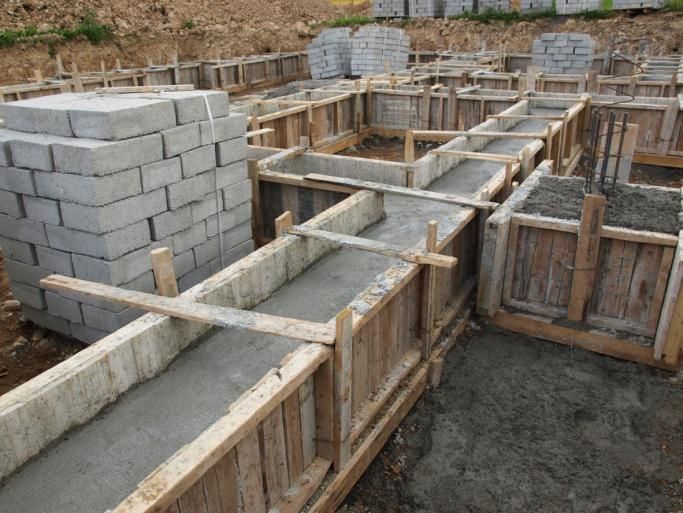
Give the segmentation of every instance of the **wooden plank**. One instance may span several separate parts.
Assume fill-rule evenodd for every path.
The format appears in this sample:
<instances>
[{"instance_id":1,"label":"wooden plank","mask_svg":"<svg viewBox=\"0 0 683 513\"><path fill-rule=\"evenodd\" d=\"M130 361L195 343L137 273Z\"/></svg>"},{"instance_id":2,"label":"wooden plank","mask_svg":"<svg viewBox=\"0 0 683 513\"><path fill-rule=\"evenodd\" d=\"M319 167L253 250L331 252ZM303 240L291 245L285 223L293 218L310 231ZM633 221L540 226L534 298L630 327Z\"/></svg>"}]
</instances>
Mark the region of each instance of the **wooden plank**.
<instances>
[{"instance_id":1,"label":"wooden plank","mask_svg":"<svg viewBox=\"0 0 683 513\"><path fill-rule=\"evenodd\" d=\"M308 467L312 462L316 454L316 417L314 387L314 380L312 376L305 380L298 390L301 431L302 447L302 460L304 468Z\"/></svg>"},{"instance_id":2,"label":"wooden plank","mask_svg":"<svg viewBox=\"0 0 683 513\"><path fill-rule=\"evenodd\" d=\"M271 506L277 503L282 496L289 487L285 438L282 411L281 405L277 405L268 417L262 422L263 436L263 465L268 501Z\"/></svg>"},{"instance_id":3,"label":"wooden plank","mask_svg":"<svg viewBox=\"0 0 683 513\"><path fill-rule=\"evenodd\" d=\"M433 252L412 248L404 249L377 241L329 231L313 229L303 226L291 226L284 231L287 233L333 243L342 246L370 252L414 263L438 266L438 267L453 268L457 265L457 258L446 256Z\"/></svg>"},{"instance_id":4,"label":"wooden plank","mask_svg":"<svg viewBox=\"0 0 683 513\"><path fill-rule=\"evenodd\" d=\"M519 156L515 155L505 155L488 153L451 150L431 150L430 153L437 156L454 157L477 160L485 160L503 162L519 162Z\"/></svg>"},{"instance_id":5,"label":"wooden plank","mask_svg":"<svg viewBox=\"0 0 683 513\"><path fill-rule=\"evenodd\" d=\"M245 134L245 137L250 138L258 137L258 136L270 134L275 132L276 131L272 128L263 128L261 129L249 131Z\"/></svg>"},{"instance_id":6,"label":"wooden plank","mask_svg":"<svg viewBox=\"0 0 683 513\"><path fill-rule=\"evenodd\" d=\"M588 194L584 198L584 203L578 235L576 254L572 284L567 316L569 320L580 322L584 320L587 308L591 295L598 261L601 229L603 223L606 201L605 196Z\"/></svg>"},{"instance_id":7,"label":"wooden plank","mask_svg":"<svg viewBox=\"0 0 683 513\"><path fill-rule=\"evenodd\" d=\"M286 185L292 185L296 187L300 187L321 190L350 194L357 192L357 189L328 183L307 180L302 176L294 175L272 171L262 171L258 173L260 181L275 183Z\"/></svg>"},{"instance_id":8,"label":"wooden plank","mask_svg":"<svg viewBox=\"0 0 683 513\"><path fill-rule=\"evenodd\" d=\"M214 467L217 479L219 492L222 506L222 513L238 513L240 505L240 495L236 455L236 450L232 449L222 458L218 461Z\"/></svg>"},{"instance_id":9,"label":"wooden plank","mask_svg":"<svg viewBox=\"0 0 683 513\"><path fill-rule=\"evenodd\" d=\"M679 156L665 155L660 155L638 152L634 154L633 161L635 163L662 166L683 169L683 157Z\"/></svg>"},{"instance_id":10,"label":"wooden plank","mask_svg":"<svg viewBox=\"0 0 683 513\"><path fill-rule=\"evenodd\" d=\"M302 430L300 416L299 391L297 390L284 401L283 406L283 414L286 444L287 458L287 466L290 484L294 482L303 472L304 468L302 442Z\"/></svg>"},{"instance_id":11,"label":"wooden plank","mask_svg":"<svg viewBox=\"0 0 683 513\"><path fill-rule=\"evenodd\" d=\"M463 205L486 210L495 209L499 204L495 202L474 200L466 197L449 194L438 193L430 191L413 189L367 181L335 177L311 173L304 176L308 180L334 183L360 189L371 190L377 192L388 193L451 204Z\"/></svg>"},{"instance_id":12,"label":"wooden plank","mask_svg":"<svg viewBox=\"0 0 683 513\"><path fill-rule=\"evenodd\" d=\"M316 451L318 456L333 461L335 456L334 446L333 444L335 427L334 423L335 411L335 376L334 363L332 359L323 363L319 368L314 375L316 438Z\"/></svg>"},{"instance_id":13,"label":"wooden plank","mask_svg":"<svg viewBox=\"0 0 683 513\"><path fill-rule=\"evenodd\" d=\"M534 133L526 132L512 132L473 130L467 131L452 131L448 133L460 137L474 138L479 137L505 139L526 138L535 139L547 139L547 134L543 132Z\"/></svg>"},{"instance_id":14,"label":"wooden plank","mask_svg":"<svg viewBox=\"0 0 683 513\"><path fill-rule=\"evenodd\" d=\"M266 509L261 458L258 437L256 430L252 428L240 442L235 447L239 472L241 499L245 511L252 513L265 513Z\"/></svg>"},{"instance_id":15,"label":"wooden plank","mask_svg":"<svg viewBox=\"0 0 683 513\"><path fill-rule=\"evenodd\" d=\"M335 396L334 407L335 412L334 419L334 468L337 473L345 466L351 456L351 442L350 438L352 414L352 387L353 325L352 310L346 307L335 319L336 332L334 364L334 382Z\"/></svg>"},{"instance_id":16,"label":"wooden plank","mask_svg":"<svg viewBox=\"0 0 683 513\"><path fill-rule=\"evenodd\" d=\"M341 504L343 500L379 452L422 394L426 386L427 378L427 370L422 368L415 374L406 387L396 398L387 411L356 451L344 469L335 478L325 490L321 496L312 506L308 513L333 513Z\"/></svg>"},{"instance_id":17,"label":"wooden plank","mask_svg":"<svg viewBox=\"0 0 683 513\"><path fill-rule=\"evenodd\" d=\"M202 481L200 480L192 485L188 490L179 497L178 502L180 513L209 513L207 507L204 495L204 491Z\"/></svg>"},{"instance_id":18,"label":"wooden plank","mask_svg":"<svg viewBox=\"0 0 683 513\"><path fill-rule=\"evenodd\" d=\"M316 457L307 468L290 487L280 500L269 511L269 513L300 513L307 502L319 488L327 472L331 465L331 461Z\"/></svg>"},{"instance_id":19,"label":"wooden plank","mask_svg":"<svg viewBox=\"0 0 683 513\"><path fill-rule=\"evenodd\" d=\"M118 94L141 93L158 93L174 91L192 91L196 89L193 84L179 84L177 85L166 85L144 86L132 86L110 87L101 87L95 88L95 93L100 94Z\"/></svg>"},{"instance_id":20,"label":"wooden plank","mask_svg":"<svg viewBox=\"0 0 683 513\"><path fill-rule=\"evenodd\" d=\"M121 289L106 285L58 275L51 275L41 280L41 287L51 290L76 292L86 297L99 299L148 311L226 328L238 328L301 340L331 345L334 343L334 330L329 325L300 320L274 316L251 311L192 302L182 298L168 298L146 293Z\"/></svg>"},{"instance_id":21,"label":"wooden plank","mask_svg":"<svg viewBox=\"0 0 683 513\"><path fill-rule=\"evenodd\" d=\"M683 336L683 313L681 304L683 300L683 230L679 234L679 240L673 260L669 279L659 320L655 341L654 355L657 360L664 358L667 363L676 363L678 359L678 354Z\"/></svg>"},{"instance_id":22,"label":"wooden plank","mask_svg":"<svg viewBox=\"0 0 683 513\"><path fill-rule=\"evenodd\" d=\"M155 249L151 251L151 256L154 278L160 295L167 297L175 297L179 295L173 261L172 253L169 248L164 247Z\"/></svg>"},{"instance_id":23,"label":"wooden plank","mask_svg":"<svg viewBox=\"0 0 683 513\"><path fill-rule=\"evenodd\" d=\"M257 165L259 170L264 170L269 167L283 161L289 160L298 156L303 155L307 151L307 147L299 146L295 146L297 147L287 149L270 156L263 159L259 160Z\"/></svg>"},{"instance_id":24,"label":"wooden plank","mask_svg":"<svg viewBox=\"0 0 683 513\"><path fill-rule=\"evenodd\" d=\"M430 267L423 269L422 274L420 310L420 315L419 322L420 330L419 335L422 341L422 358L428 360L431 352L431 346L434 323L434 307L436 283L436 274L434 269ZM436 251L438 242L438 221L432 220L428 222L425 244L427 251Z\"/></svg>"}]
</instances>

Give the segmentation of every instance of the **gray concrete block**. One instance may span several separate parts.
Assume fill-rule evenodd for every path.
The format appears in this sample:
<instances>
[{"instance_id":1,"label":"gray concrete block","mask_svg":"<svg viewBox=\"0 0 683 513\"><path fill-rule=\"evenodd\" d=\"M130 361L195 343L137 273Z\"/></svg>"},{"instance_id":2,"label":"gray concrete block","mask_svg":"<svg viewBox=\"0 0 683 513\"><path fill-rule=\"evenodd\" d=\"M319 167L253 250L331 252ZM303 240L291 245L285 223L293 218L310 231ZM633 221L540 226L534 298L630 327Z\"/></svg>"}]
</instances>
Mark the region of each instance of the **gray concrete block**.
<instances>
[{"instance_id":1,"label":"gray concrete block","mask_svg":"<svg viewBox=\"0 0 683 513\"><path fill-rule=\"evenodd\" d=\"M25 242L3 237L0 237L0 247L5 257L20 262L31 265L37 265L38 261L36 257L35 250L36 246L32 244Z\"/></svg>"},{"instance_id":2,"label":"gray concrete block","mask_svg":"<svg viewBox=\"0 0 683 513\"><path fill-rule=\"evenodd\" d=\"M210 193L199 201L190 204L192 215L192 220L193 224L199 223L212 215L214 215L218 212L223 209L222 197L219 193L218 197L215 192Z\"/></svg>"},{"instance_id":3,"label":"gray concrete block","mask_svg":"<svg viewBox=\"0 0 683 513\"><path fill-rule=\"evenodd\" d=\"M98 139L110 141L128 139L161 131L176 126L174 107L170 102L158 99L147 99L133 98L128 95L97 95L73 101L68 104L68 112L73 133L76 137L83 138Z\"/></svg>"},{"instance_id":4,"label":"gray concrete block","mask_svg":"<svg viewBox=\"0 0 683 513\"><path fill-rule=\"evenodd\" d=\"M199 123L194 123L183 125L168 129L161 132L163 142L164 154L164 158L169 158L191 150L202 145L200 135Z\"/></svg>"},{"instance_id":5,"label":"gray concrete block","mask_svg":"<svg viewBox=\"0 0 683 513\"><path fill-rule=\"evenodd\" d=\"M225 231L243 223L251 220L251 202L247 202L227 211L223 211L220 215L221 223L221 230ZM206 232L209 237L217 236L219 230L218 225L218 216L212 216L206 220Z\"/></svg>"},{"instance_id":6,"label":"gray concrete block","mask_svg":"<svg viewBox=\"0 0 683 513\"><path fill-rule=\"evenodd\" d=\"M46 133L68 137L73 136L68 113L68 103L76 99L83 98L79 93L67 93L65 94L53 95L7 103L0 104L0 115L4 120L6 128L23 132L38 133Z\"/></svg>"},{"instance_id":7,"label":"gray concrete block","mask_svg":"<svg viewBox=\"0 0 683 513\"><path fill-rule=\"evenodd\" d=\"M116 286L129 282L152 270L152 266L150 252L162 246L158 241L127 254L113 261L108 261L78 254L72 256L75 276L81 279L105 283Z\"/></svg>"},{"instance_id":8,"label":"gray concrete block","mask_svg":"<svg viewBox=\"0 0 683 513\"><path fill-rule=\"evenodd\" d=\"M218 237L214 237L195 247L193 249L196 265L199 268L216 258L220 257L219 248L219 242Z\"/></svg>"},{"instance_id":9,"label":"gray concrete block","mask_svg":"<svg viewBox=\"0 0 683 513\"><path fill-rule=\"evenodd\" d=\"M67 298L52 292L46 290L45 297L48 311L53 315L75 323L83 323L83 318L80 303L72 299Z\"/></svg>"},{"instance_id":10,"label":"gray concrete block","mask_svg":"<svg viewBox=\"0 0 683 513\"><path fill-rule=\"evenodd\" d=\"M16 136L9 142L10 149L12 153L13 166L35 170L50 171L54 170L54 163L52 149L52 145L61 142L70 142L69 138L62 137L48 134L36 134L15 132Z\"/></svg>"},{"instance_id":11,"label":"gray concrete block","mask_svg":"<svg viewBox=\"0 0 683 513\"><path fill-rule=\"evenodd\" d=\"M23 196L23 201L26 217L32 220L48 224L57 225L61 225L61 215L58 201L53 200L40 197L27 196Z\"/></svg>"},{"instance_id":12,"label":"gray concrete block","mask_svg":"<svg viewBox=\"0 0 683 513\"><path fill-rule=\"evenodd\" d=\"M102 176L129 169L161 160L163 156L161 135L153 134L120 141L103 141L91 139L74 139L69 144L59 143L53 145L53 154L56 168L59 172L78 174L85 176Z\"/></svg>"},{"instance_id":13,"label":"gray concrete block","mask_svg":"<svg viewBox=\"0 0 683 513\"><path fill-rule=\"evenodd\" d=\"M68 337L71 336L71 332L69 322L66 320L52 315L45 309L34 308L27 305L23 305L23 312L26 317L33 322L38 325L59 333Z\"/></svg>"},{"instance_id":14,"label":"gray concrete block","mask_svg":"<svg viewBox=\"0 0 683 513\"><path fill-rule=\"evenodd\" d=\"M95 307L91 305L82 304L81 309L83 314L84 324L95 329L111 333L117 330L141 316L145 313L135 309L129 308L117 313Z\"/></svg>"},{"instance_id":15,"label":"gray concrete block","mask_svg":"<svg viewBox=\"0 0 683 513\"><path fill-rule=\"evenodd\" d=\"M25 217L25 213L21 195L10 191L0 190L0 212L14 218L18 218Z\"/></svg>"},{"instance_id":16,"label":"gray concrete block","mask_svg":"<svg viewBox=\"0 0 683 513\"><path fill-rule=\"evenodd\" d=\"M10 141L9 134L15 132L10 130L0 129L0 166L4 167L13 166L9 141Z\"/></svg>"},{"instance_id":17,"label":"gray concrete block","mask_svg":"<svg viewBox=\"0 0 683 513\"><path fill-rule=\"evenodd\" d=\"M86 304L117 313L121 312L127 308L125 305L114 303L85 296L81 294L65 291L60 291L60 294L71 299L78 301L82 304ZM152 271L144 274L128 283L118 285L118 288L129 290L133 290L150 293L155 293L155 288L154 277Z\"/></svg>"},{"instance_id":18,"label":"gray concrete block","mask_svg":"<svg viewBox=\"0 0 683 513\"><path fill-rule=\"evenodd\" d=\"M35 186L38 195L58 200L77 203L90 206L102 206L126 198L140 194L142 189L139 167L104 176L90 176L86 177L78 175L63 173L50 173L36 172L34 176L35 180Z\"/></svg>"},{"instance_id":19,"label":"gray concrete block","mask_svg":"<svg viewBox=\"0 0 683 513\"><path fill-rule=\"evenodd\" d=\"M181 292L185 291L204 280L210 277L213 273L212 274L211 264L207 263L202 266L195 269L189 273L182 277L178 279L178 287Z\"/></svg>"},{"instance_id":20,"label":"gray concrete block","mask_svg":"<svg viewBox=\"0 0 683 513\"><path fill-rule=\"evenodd\" d=\"M182 277L196 268L195 259L193 250L189 250L185 252L180 254L173 257L173 261L176 274L177 277Z\"/></svg>"},{"instance_id":21,"label":"gray concrete block","mask_svg":"<svg viewBox=\"0 0 683 513\"><path fill-rule=\"evenodd\" d=\"M212 138L211 125L210 121L204 121L200 123L201 144L204 145L220 142L237 138L242 136L246 133L248 124L247 117L245 114L237 113L232 113L228 116L217 119L214 119L213 129L215 138Z\"/></svg>"},{"instance_id":22,"label":"gray concrete block","mask_svg":"<svg viewBox=\"0 0 683 513\"><path fill-rule=\"evenodd\" d=\"M216 188L214 171L210 171L192 177L170 185L166 188L168 207L171 210L175 210L194 201L197 201Z\"/></svg>"},{"instance_id":23,"label":"gray concrete block","mask_svg":"<svg viewBox=\"0 0 683 513\"><path fill-rule=\"evenodd\" d=\"M6 190L21 194L36 195L36 188L34 180L34 175L33 171L26 169L14 167L0 167L0 189Z\"/></svg>"},{"instance_id":24,"label":"gray concrete block","mask_svg":"<svg viewBox=\"0 0 683 513\"><path fill-rule=\"evenodd\" d=\"M249 254L254 251L255 247L253 240L249 240L229 250L224 253L224 260L226 267L231 264L243 258Z\"/></svg>"},{"instance_id":25,"label":"gray concrete block","mask_svg":"<svg viewBox=\"0 0 683 513\"><path fill-rule=\"evenodd\" d=\"M134 250L147 245L151 242L148 220L144 220L129 226L101 235L94 234L59 226L45 225L50 248L74 252L108 260L114 260Z\"/></svg>"},{"instance_id":26,"label":"gray concrete block","mask_svg":"<svg viewBox=\"0 0 683 513\"><path fill-rule=\"evenodd\" d=\"M174 158L167 159L154 163L141 166L140 170L141 174L143 191L148 192L167 185L178 182L182 179L182 173L180 160L179 156Z\"/></svg>"},{"instance_id":27,"label":"gray concrete block","mask_svg":"<svg viewBox=\"0 0 683 513\"><path fill-rule=\"evenodd\" d=\"M74 323L69 323L72 337L86 344L92 344L100 340L108 335L108 333L82 324Z\"/></svg>"},{"instance_id":28,"label":"gray concrete block","mask_svg":"<svg viewBox=\"0 0 683 513\"><path fill-rule=\"evenodd\" d=\"M216 175L217 187L220 189L224 189L244 180L248 179L248 170L246 161L240 161L229 165L216 168Z\"/></svg>"},{"instance_id":29,"label":"gray concrete block","mask_svg":"<svg viewBox=\"0 0 683 513\"><path fill-rule=\"evenodd\" d=\"M144 219L150 218L167 210L166 192L163 188L151 192L118 201L104 206L96 207L80 205L76 203L62 202L61 207L63 222L66 227L92 233L106 233L126 227Z\"/></svg>"},{"instance_id":30,"label":"gray concrete block","mask_svg":"<svg viewBox=\"0 0 683 513\"><path fill-rule=\"evenodd\" d=\"M228 230L223 233L223 251L226 252L243 243L252 239L252 230L251 221L247 221Z\"/></svg>"},{"instance_id":31,"label":"gray concrete block","mask_svg":"<svg viewBox=\"0 0 683 513\"><path fill-rule=\"evenodd\" d=\"M143 93L130 96L168 100L172 101L175 108L176 118L176 124L181 125L209 119L209 113L206 106L207 100L214 119L228 116L229 112L229 107L228 94L220 91L180 91L176 92L163 92L152 95Z\"/></svg>"},{"instance_id":32,"label":"gray concrete block","mask_svg":"<svg viewBox=\"0 0 683 513\"><path fill-rule=\"evenodd\" d=\"M215 169L216 165L216 153L213 145L207 145L195 149L180 155L183 178L189 178L198 174L206 172Z\"/></svg>"},{"instance_id":33,"label":"gray concrete block","mask_svg":"<svg viewBox=\"0 0 683 513\"><path fill-rule=\"evenodd\" d=\"M36 287L40 287L40 280L53 273L52 272L37 266L27 264L7 259L5 262L5 266L7 273L12 281L27 284Z\"/></svg>"},{"instance_id":34,"label":"gray concrete block","mask_svg":"<svg viewBox=\"0 0 683 513\"><path fill-rule=\"evenodd\" d=\"M201 244L207 240L207 235L206 226L204 222L192 226L186 230L177 233L172 236L174 254L180 254Z\"/></svg>"},{"instance_id":35,"label":"gray concrete block","mask_svg":"<svg viewBox=\"0 0 683 513\"><path fill-rule=\"evenodd\" d=\"M74 276L74 273L71 253L41 246L36 246L35 249L38 265L42 268L61 275L70 276Z\"/></svg>"},{"instance_id":36,"label":"gray concrete block","mask_svg":"<svg viewBox=\"0 0 683 513\"><path fill-rule=\"evenodd\" d=\"M246 137L240 137L235 139L224 141L216 145L216 164L219 166L226 166L235 162L241 161L247 159L247 142Z\"/></svg>"},{"instance_id":37,"label":"gray concrete block","mask_svg":"<svg viewBox=\"0 0 683 513\"><path fill-rule=\"evenodd\" d=\"M48 245L48 240L46 236L45 225L26 218L18 219L8 216L4 214L0 214L0 236L19 241L46 246Z\"/></svg>"},{"instance_id":38,"label":"gray concrete block","mask_svg":"<svg viewBox=\"0 0 683 513\"><path fill-rule=\"evenodd\" d=\"M191 206L187 205L176 210L164 212L151 218L150 222L151 234L153 240L158 241L162 240L169 236L189 228L193 223Z\"/></svg>"},{"instance_id":39,"label":"gray concrete block","mask_svg":"<svg viewBox=\"0 0 683 513\"><path fill-rule=\"evenodd\" d=\"M247 179L236 183L237 184L222 189L222 195L224 208L227 210L248 201L251 201L252 197L252 189L251 180Z\"/></svg>"},{"instance_id":40,"label":"gray concrete block","mask_svg":"<svg viewBox=\"0 0 683 513\"><path fill-rule=\"evenodd\" d=\"M10 280L10 287L13 297L18 300L24 305L40 310L46 309L45 293L42 289L22 283L17 282Z\"/></svg>"}]
</instances>

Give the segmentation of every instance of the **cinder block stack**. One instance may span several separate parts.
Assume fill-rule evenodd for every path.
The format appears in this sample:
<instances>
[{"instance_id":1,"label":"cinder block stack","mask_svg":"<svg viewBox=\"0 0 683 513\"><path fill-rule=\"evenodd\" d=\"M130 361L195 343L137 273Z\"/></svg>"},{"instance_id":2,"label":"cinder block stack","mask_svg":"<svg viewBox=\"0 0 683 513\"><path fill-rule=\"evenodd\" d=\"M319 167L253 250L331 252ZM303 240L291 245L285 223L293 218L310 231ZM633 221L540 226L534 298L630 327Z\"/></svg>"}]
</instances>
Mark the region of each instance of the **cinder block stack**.
<instances>
[{"instance_id":1,"label":"cinder block stack","mask_svg":"<svg viewBox=\"0 0 683 513\"><path fill-rule=\"evenodd\" d=\"M373 0L373 17L378 18L400 18L408 16L408 0Z\"/></svg>"},{"instance_id":2,"label":"cinder block stack","mask_svg":"<svg viewBox=\"0 0 683 513\"><path fill-rule=\"evenodd\" d=\"M365 25L358 29L351 39L351 74L356 76L383 73L387 62L392 71L406 69L409 57L410 47L410 37L401 29L379 26Z\"/></svg>"},{"instance_id":3,"label":"cinder block stack","mask_svg":"<svg viewBox=\"0 0 683 513\"><path fill-rule=\"evenodd\" d=\"M96 340L138 317L141 312L99 301L82 299L78 296L48 292L39 288L39 280L52 272L151 293L155 288L149 251L162 245L172 249L180 290L185 290L220 269L221 249L227 265L253 250L251 227L251 189L246 166L246 116L230 113L227 94L220 92L192 91L142 95L62 94L0 105L0 112L6 128L0 130L0 239L14 296L22 302L25 315L39 325L89 343ZM224 247L219 248L219 224Z\"/></svg>"},{"instance_id":4,"label":"cinder block stack","mask_svg":"<svg viewBox=\"0 0 683 513\"><path fill-rule=\"evenodd\" d=\"M597 10L601 8L601 0L558 0L556 3L556 7L557 13L562 15L578 13L579 12Z\"/></svg>"},{"instance_id":5,"label":"cinder block stack","mask_svg":"<svg viewBox=\"0 0 683 513\"><path fill-rule=\"evenodd\" d=\"M465 12L474 12L474 0L445 0L444 9L444 16L455 16L463 14Z\"/></svg>"},{"instance_id":6,"label":"cinder block stack","mask_svg":"<svg viewBox=\"0 0 683 513\"><path fill-rule=\"evenodd\" d=\"M644 1L630 0L613 0L613 4L612 8L615 10L634 9L650 8L657 9L662 8L664 4L663 0L648 0Z\"/></svg>"},{"instance_id":7,"label":"cinder block stack","mask_svg":"<svg viewBox=\"0 0 683 513\"><path fill-rule=\"evenodd\" d=\"M594 42L589 35L581 33L543 33L539 39L534 40L532 47L532 64L540 71L551 73L574 74L584 74L591 68L593 59Z\"/></svg>"},{"instance_id":8,"label":"cinder block stack","mask_svg":"<svg viewBox=\"0 0 683 513\"><path fill-rule=\"evenodd\" d=\"M408 15L411 17L439 17L444 16L444 0L408 0Z\"/></svg>"},{"instance_id":9,"label":"cinder block stack","mask_svg":"<svg viewBox=\"0 0 683 513\"><path fill-rule=\"evenodd\" d=\"M520 0L520 13L529 13L546 11L552 9L553 5L553 0Z\"/></svg>"},{"instance_id":10,"label":"cinder block stack","mask_svg":"<svg viewBox=\"0 0 683 513\"><path fill-rule=\"evenodd\" d=\"M510 11L510 0L478 0L478 12L484 12L488 10L507 12Z\"/></svg>"},{"instance_id":11,"label":"cinder block stack","mask_svg":"<svg viewBox=\"0 0 683 513\"><path fill-rule=\"evenodd\" d=\"M350 40L352 31L348 28L336 28L324 31L318 36L307 46L309 63L311 74L313 79L325 79L343 76L349 76L351 73L351 45Z\"/></svg>"}]
</instances>

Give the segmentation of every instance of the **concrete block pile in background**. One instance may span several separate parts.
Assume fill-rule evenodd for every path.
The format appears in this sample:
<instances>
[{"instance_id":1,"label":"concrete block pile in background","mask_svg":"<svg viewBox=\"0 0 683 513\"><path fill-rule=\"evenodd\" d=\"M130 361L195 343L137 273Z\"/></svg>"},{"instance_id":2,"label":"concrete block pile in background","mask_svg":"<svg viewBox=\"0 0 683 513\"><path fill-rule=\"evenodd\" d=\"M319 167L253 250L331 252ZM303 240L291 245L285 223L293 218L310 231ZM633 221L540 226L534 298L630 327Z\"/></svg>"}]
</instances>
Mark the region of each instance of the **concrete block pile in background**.
<instances>
[{"instance_id":1,"label":"concrete block pile in background","mask_svg":"<svg viewBox=\"0 0 683 513\"><path fill-rule=\"evenodd\" d=\"M444 7L444 16L455 16L463 14L465 12L474 12L474 0L445 0Z\"/></svg>"},{"instance_id":2,"label":"concrete block pile in background","mask_svg":"<svg viewBox=\"0 0 683 513\"><path fill-rule=\"evenodd\" d=\"M400 18L408 16L408 4L409 0L373 0L373 16L377 18Z\"/></svg>"},{"instance_id":3,"label":"concrete block pile in background","mask_svg":"<svg viewBox=\"0 0 683 513\"><path fill-rule=\"evenodd\" d=\"M246 118L241 114L230 114L227 93L194 91L129 95L65 94L3 104L0 109L6 128L0 130L0 240L14 297L22 302L25 316L41 326L90 343L136 318L142 312L95 300L83 300L78 296L58 294L39 289L40 278L55 273L147 292L156 290L149 251L162 245L172 249L180 290L185 290L220 270L219 225L223 233L223 253L226 266L253 250L251 227L251 188L246 169ZM212 131L207 101L214 120Z\"/></svg>"},{"instance_id":4,"label":"concrete block pile in background","mask_svg":"<svg viewBox=\"0 0 683 513\"><path fill-rule=\"evenodd\" d=\"M333 78L339 76L354 76L383 73L387 64L392 71L402 70L407 68L410 49L410 38L403 30L394 28L378 26L363 26L353 33L347 28L325 30L316 37L308 47L311 73L313 79Z\"/></svg>"},{"instance_id":5,"label":"concrete block pile in background","mask_svg":"<svg viewBox=\"0 0 683 513\"><path fill-rule=\"evenodd\" d=\"M553 0L520 0L520 13L527 13L547 11L553 8Z\"/></svg>"},{"instance_id":6,"label":"concrete block pile in background","mask_svg":"<svg viewBox=\"0 0 683 513\"><path fill-rule=\"evenodd\" d=\"M665 4L664 0L647 0L643 1L631 0L613 0L613 4L612 8L616 10L635 9L651 8L656 9L662 8Z\"/></svg>"},{"instance_id":7,"label":"concrete block pile in background","mask_svg":"<svg viewBox=\"0 0 683 513\"><path fill-rule=\"evenodd\" d=\"M540 71L551 73L574 74L582 74L587 72L591 67L593 59L594 42L589 35L581 33L543 33L540 38L533 41L532 48L532 64Z\"/></svg>"},{"instance_id":8,"label":"concrete block pile in background","mask_svg":"<svg viewBox=\"0 0 683 513\"><path fill-rule=\"evenodd\" d=\"M601 0L558 0L556 3L556 9L557 13L563 15L568 14L572 14L584 11L588 11L599 10L601 7Z\"/></svg>"},{"instance_id":9,"label":"concrete block pile in background","mask_svg":"<svg viewBox=\"0 0 683 513\"><path fill-rule=\"evenodd\" d=\"M308 59L312 77L314 79L325 79L343 76L349 76L351 73L351 29L347 28L336 28L324 31L318 36L307 46L308 54Z\"/></svg>"},{"instance_id":10,"label":"concrete block pile in background","mask_svg":"<svg viewBox=\"0 0 683 513\"><path fill-rule=\"evenodd\" d=\"M507 12L511 11L510 10L510 0L478 0L478 12L484 12L488 10Z\"/></svg>"},{"instance_id":11,"label":"concrete block pile in background","mask_svg":"<svg viewBox=\"0 0 683 513\"><path fill-rule=\"evenodd\" d=\"M408 15L411 17L440 17L444 15L444 0L408 0Z\"/></svg>"}]
</instances>

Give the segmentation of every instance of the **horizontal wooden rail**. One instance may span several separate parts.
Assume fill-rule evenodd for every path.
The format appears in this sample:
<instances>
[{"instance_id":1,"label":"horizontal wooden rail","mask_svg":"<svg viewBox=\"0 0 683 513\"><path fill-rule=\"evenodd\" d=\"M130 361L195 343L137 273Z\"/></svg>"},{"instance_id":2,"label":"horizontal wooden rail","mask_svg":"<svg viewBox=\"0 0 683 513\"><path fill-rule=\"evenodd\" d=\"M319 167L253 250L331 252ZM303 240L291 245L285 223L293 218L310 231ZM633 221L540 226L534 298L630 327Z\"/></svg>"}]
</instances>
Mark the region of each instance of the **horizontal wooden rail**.
<instances>
[{"instance_id":1,"label":"horizontal wooden rail","mask_svg":"<svg viewBox=\"0 0 683 513\"><path fill-rule=\"evenodd\" d=\"M157 93L166 92L189 91L196 90L193 84L181 84L179 85L166 85L144 86L133 86L111 87L99 87L95 89L95 93L102 94L116 94L139 93ZM110 77L115 79L117 77Z\"/></svg>"},{"instance_id":2,"label":"horizontal wooden rail","mask_svg":"<svg viewBox=\"0 0 683 513\"><path fill-rule=\"evenodd\" d=\"M454 268L457 264L457 258L417 249L403 249L382 242L329 231L312 229L301 226L293 226L283 230L287 233L316 239L356 249L379 254L390 257L396 258L413 263L431 265L446 268Z\"/></svg>"},{"instance_id":3,"label":"horizontal wooden rail","mask_svg":"<svg viewBox=\"0 0 683 513\"><path fill-rule=\"evenodd\" d=\"M461 205L486 210L494 209L498 207L498 203L487 201L474 200L466 197L423 190L390 185L367 181L336 177L312 173L305 175L305 179L309 180L333 183L359 189L371 190L377 192L406 196L429 201L435 201L444 203Z\"/></svg>"},{"instance_id":4,"label":"horizontal wooden rail","mask_svg":"<svg viewBox=\"0 0 683 513\"><path fill-rule=\"evenodd\" d=\"M289 160L296 157L304 154L307 150L307 148L303 146L299 146L284 150L273 155L267 157L258 161L257 165L260 171L261 170L265 169L269 166L283 161Z\"/></svg>"},{"instance_id":5,"label":"horizontal wooden rail","mask_svg":"<svg viewBox=\"0 0 683 513\"><path fill-rule=\"evenodd\" d=\"M333 326L301 320L269 315L251 311L192 302L181 298L171 298L135 291L126 290L111 286L58 275L50 275L40 281L42 287L49 290L75 292L90 297L125 305L147 311L226 328L238 328L310 342L332 345L335 339L335 331Z\"/></svg>"},{"instance_id":6,"label":"horizontal wooden rail","mask_svg":"<svg viewBox=\"0 0 683 513\"><path fill-rule=\"evenodd\" d=\"M245 135L248 138L264 135L275 132L276 131L272 128L262 128L264 129L260 129L247 132Z\"/></svg>"},{"instance_id":7,"label":"horizontal wooden rail","mask_svg":"<svg viewBox=\"0 0 683 513\"><path fill-rule=\"evenodd\" d=\"M496 161L505 163L510 162L516 163L520 160L518 155L507 155L487 153L452 150L432 150L430 153L434 155L446 157L454 157L466 159Z\"/></svg>"},{"instance_id":8,"label":"horizontal wooden rail","mask_svg":"<svg viewBox=\"0 0 683 513\"><path fill-rule=\"evenodd\" d=\"M504 138L508 139L513 138L520 138L543 139L547 138L547 133L510 132L490 131L471 131L452 131L451 134L454 134L459 137L476 137L499 138Z\"/></svg>"}]
</instances>

